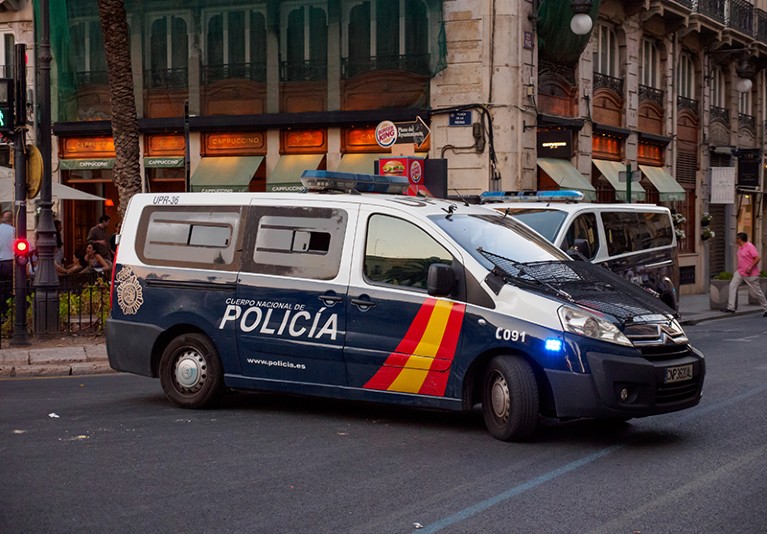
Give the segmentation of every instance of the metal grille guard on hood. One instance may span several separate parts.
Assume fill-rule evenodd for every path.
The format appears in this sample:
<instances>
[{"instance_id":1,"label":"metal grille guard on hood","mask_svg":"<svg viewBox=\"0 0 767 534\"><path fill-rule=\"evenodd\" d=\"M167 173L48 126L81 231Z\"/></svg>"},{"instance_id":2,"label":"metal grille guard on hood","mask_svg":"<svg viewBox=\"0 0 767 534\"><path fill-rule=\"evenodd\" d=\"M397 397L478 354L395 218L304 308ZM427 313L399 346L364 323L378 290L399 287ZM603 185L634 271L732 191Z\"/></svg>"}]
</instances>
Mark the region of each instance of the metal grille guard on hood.
<instances>
[{"instance_id":1,"label":"metal grille guard on hood","mask_svg":"<svg viewBox=\"0 0 767 534\"><path fill-rule=\"evenodd\" d=\"M643 316L660 314L667 320L676 316L675 312L659 299L639 286L628 281L604 267L583 261L550 261L521 263L481 249L477 251L495 265L493 272L507 283L523 287L528 290L555 296L575 304L613 316L624 326L635 321Z\"/></svg>"}]
</instances>

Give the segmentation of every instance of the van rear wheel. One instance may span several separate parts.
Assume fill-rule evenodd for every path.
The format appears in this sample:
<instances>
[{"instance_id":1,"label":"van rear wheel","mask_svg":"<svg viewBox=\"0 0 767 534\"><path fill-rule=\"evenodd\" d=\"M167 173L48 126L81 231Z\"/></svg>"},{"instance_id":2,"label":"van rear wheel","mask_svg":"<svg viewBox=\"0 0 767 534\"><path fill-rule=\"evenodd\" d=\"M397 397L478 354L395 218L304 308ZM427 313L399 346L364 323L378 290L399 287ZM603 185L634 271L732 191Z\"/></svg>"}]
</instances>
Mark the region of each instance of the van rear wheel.
<instances>
[{"instance_id":1,"label":"van rear wheel","mask_svg":"<svg viewBox=\"0 0 767 534\"><path fill-rule=\"evenodd\" d=\"M159 367L159 375L162 387L166 395L174 404L186 408L202 408L210 406L218 400L223 392L223 371L217 351L210 339L199 333L188 333L177 337L170 342L163 352Z\"/></svg>"},{"instance_id":2,"label":"van rear wheel","mask_svg":"<svg viewBox=\"0 0 767 534\"><path fill-rule=\"evenodd\" d=\"M534 374L528 363L518 356L499 356L492 359L485 371L482 387L482 409L486 427L492 436L503 441L524 441L530 439L536 428L538 420L539 404L538 389Z\"/></svg>"}]
</instances>

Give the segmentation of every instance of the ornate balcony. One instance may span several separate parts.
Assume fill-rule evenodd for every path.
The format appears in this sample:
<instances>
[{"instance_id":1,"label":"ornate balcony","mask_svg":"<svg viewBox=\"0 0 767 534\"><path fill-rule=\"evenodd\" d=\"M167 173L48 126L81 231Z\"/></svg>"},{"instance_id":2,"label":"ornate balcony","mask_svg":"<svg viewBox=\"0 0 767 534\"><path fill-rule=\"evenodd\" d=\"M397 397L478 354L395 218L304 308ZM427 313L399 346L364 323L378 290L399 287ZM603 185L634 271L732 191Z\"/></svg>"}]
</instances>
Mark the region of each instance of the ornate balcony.
<instances>
[{"instance_id":1,"label":"ornate balcony","mask_svg":"<svg viewBox=\"0 0 767 534\"><path fill-rule=\"evenodd\" d=\"M755 116L739 113L738 120L739 128L748 130L755 134L756 132L756 120Z\"/></svg>"},{"instance_id":2,"label":"ornate balcony","mask_svg":"<svg viewBox=\"0 0 767 534\"><path fill-rule=\"evenodd\" d=\"M692 111L697 114L699 113L699 102L700 101L680 96L677 96L677 105L680 110L686 109Z\"/></svg>"},{"instance_id":3,"label":"ornate balcony","mask_svg":"<svg viewBox=\"0 0 767 534\"><path fill-rule=\"evenodd\" d=\"M730 109L716 106L711 106L710 111L711 116L710 118L711 122L718 121L723 123L729 127L730 119L729 110Z\"/></svg>"},{"instance_id":4,"label":"ornate balcony","mask_svg":"<svg viewBox=\"0 0 767 534\"><path fill-rule=\"evenodd\" d=\"M733 29L749 36L754 36L754 6L749 2L745 0L729 0L729 15L728 26Z\"/></svg>"},{"instance_id":5,"label":"ornate balcony","mask_svg":"<svg viewBox=\"0 0 767 534\"><path fill-rule=\"evenodd\" d=\"M767 44L767 12L760 9L755 9L756 25L756 39L761 42Z\"/></svg>"},{"instance_id":6,"label":"ornate balcony","mask_svg":"<svg viewBox=\"0 0 767 534\"><path fill-rule=\"evenodd\" d=\"M726 0L694 0L692 3L694 12L704 15L725 25L725 8Z\"/></svg>"},{"instance_id":7,"label":"ornate balcony","mask_svg":"<svg viewBox=\"0 0 767 534\"><path fill-rule=\"evenodd\" d=\"M664 108L664 99L665 91L648 86L639 84L639 98L640 102L645 101L651 101L656 103L662 108Z\"/></svg>"},{"instance_id":8,"label":"ornate balcony","mask_svg":"<svg viewBox=\"0 0 767 534\"><path fill-rule=\"evenodd\" d=\"M262 83L266 82L266 63L247 63L245 64L209 65L203 67L202 76L204 86L218 81L232 79L244 79Z\"/></svg>"},{"instance_id":9,"label":"ornate balcony","mask_svg":"<svg viewBox=\"0 0 767 534\"><path fill-rule=\"evenodd\" d=\"M616 78L602 73L594 72L593 75L593 82L594 90L605 88L612 89L617 95L623 96L623 86L624 80L620 78Z\"/></svg>"}]
</instances>

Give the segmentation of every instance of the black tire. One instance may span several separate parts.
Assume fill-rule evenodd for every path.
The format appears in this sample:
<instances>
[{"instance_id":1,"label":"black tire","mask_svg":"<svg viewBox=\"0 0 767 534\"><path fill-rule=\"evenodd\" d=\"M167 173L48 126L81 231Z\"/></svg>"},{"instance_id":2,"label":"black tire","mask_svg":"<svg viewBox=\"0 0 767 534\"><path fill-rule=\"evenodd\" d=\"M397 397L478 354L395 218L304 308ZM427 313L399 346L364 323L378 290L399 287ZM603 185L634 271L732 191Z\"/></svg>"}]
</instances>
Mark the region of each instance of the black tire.
<instances>
[{"instance_id":1,"label":"black tire","mask_svg":"<svg viewBox=\"0 0 767 534\"><path fill-rule=\"evenodd\" d=\"M181 407L198 409L212 406L222 395L224 388L222 367L216 348L207 336L196 333L187 333L179 336L172 340L165 349L160 360L159 375L163 390L168 398L175 404Z\"/></svg>"},{"instance_id":2,"label":"black tire","mask_svg":"<svg viewBox=\"0 0 767 534\"><path fill-rule=\"evenodd\" d=\"M504 441L525 441L530 439L536 429L539 415L539 394L536 380L530 365L518 356L498 356L491 360L485 371L482 386L482 408L485 424L490 434L497 439Z\"/></svg>"}]
</instances>

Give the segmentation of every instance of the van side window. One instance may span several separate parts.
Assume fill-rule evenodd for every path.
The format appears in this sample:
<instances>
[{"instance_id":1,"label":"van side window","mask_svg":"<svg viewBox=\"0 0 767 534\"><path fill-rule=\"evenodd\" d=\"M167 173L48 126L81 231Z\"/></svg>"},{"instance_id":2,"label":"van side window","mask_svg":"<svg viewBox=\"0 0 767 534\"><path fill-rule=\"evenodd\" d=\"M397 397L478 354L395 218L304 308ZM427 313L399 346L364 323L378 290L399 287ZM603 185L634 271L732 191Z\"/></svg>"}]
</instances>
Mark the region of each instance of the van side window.
<instances>
[{"instance_id":1,"label":"van side window","mask_svg":"<svg viewBox=\"0 0 767 534\"><path fill-rule=\"evenodd\" d=\"M327 208L289 207L253 207L256 224L255 240L251 265L244 266L247 270L254 273L324 280L330 280L336 277L339 272L348 217L345 211Z\"/></svg>"},{"instance_id":2,"label":"van side window","mask_svg":"<svg viewBox=\"0 0 767 534\"><path fill-rule=\"evenodd\" d=\"M610 256L658 247L671 245L673 234L670 218L663 213L655 212L603 212L601 215L606 236L608 252Z\"/></svg>"},{"instance_id":3,"label":"van side window","mask_svg":"<svg viewBox=\"0 0 767 534\"><path fill-rule=\"evenodd\" d=\"M367 280L372 283L383 284L426 290L429 265L433 263L443 263L452 266L453 258L449 252L425 232L413 224L398 218L382 215L373 215L368 222L367 236L364 263L364 272Z\"/></svg>"},{"instance_id":4,"label":"van side window","mask_svg":"<svg viewBox=\"0 0 767 534\"><path fill-rule=\"evenodd\" d=\"M208 267L214 265L226 270L237 268L233 264L237 247L241 217L241 207L194 207L177 206L175 207L147 207L147 216L143 217L138 229L137 251L142 261L149 265L169 265L187 267Z\"/></svg>"},{"instance_id":5,"label":"van side window","mask_svg":"<svg viewBox=\"0 0 767 534\"><path fill-rule=\"evenodd\" d=\"M599 241L596 217L594 213L585 213L576 217L566 232L562 248L566 251L575 245L577 240L585 240L589 245L591 253L587 259L592 260L596 256L599 246Z\"/></svg>"}]
</instances>

